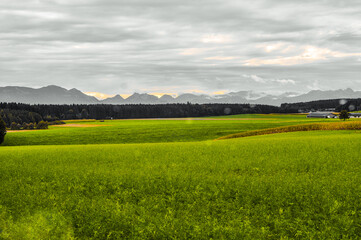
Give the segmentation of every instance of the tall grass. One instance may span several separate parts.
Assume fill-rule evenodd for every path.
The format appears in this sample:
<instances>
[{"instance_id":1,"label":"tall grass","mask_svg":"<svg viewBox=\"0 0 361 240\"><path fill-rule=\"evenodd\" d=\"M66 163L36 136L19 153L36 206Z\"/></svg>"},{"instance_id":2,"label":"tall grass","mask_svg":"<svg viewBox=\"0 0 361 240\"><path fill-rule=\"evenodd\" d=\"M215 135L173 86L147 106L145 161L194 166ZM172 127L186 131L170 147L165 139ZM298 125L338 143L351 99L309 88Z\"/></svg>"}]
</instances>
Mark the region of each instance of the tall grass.
<instances>
[{"instance_id":1,"label":"tall grass","mask_svg":"<svg viewBox=\"0 0 361 240\"><path fill-rule=\"evenodd\" d=\"M361 235L361 160L360 135L341 130L326 136L322 132L281 134L249 139L233 139L225 141L211 141L192 143L167 143L143 144L1 147L0 152L0 239L231 239L359 239Z\"/></svg>"},{"instance_id":2,"label":"tall grass","mask_svg":"<svg viewBox=\"0 0 361 240\"><path fill-rule=\"evenodd\" d=\"M217 140L221 140L235 138L247 137L251 136L271 134L291 132L308 131L331 130L361 130L361 121L352 121L348 122L338 122L324 123L326 122L320 123L312 123L296 125L279 127L243 132L229 135L218 138Z\"/></svg>"}]
</instances>

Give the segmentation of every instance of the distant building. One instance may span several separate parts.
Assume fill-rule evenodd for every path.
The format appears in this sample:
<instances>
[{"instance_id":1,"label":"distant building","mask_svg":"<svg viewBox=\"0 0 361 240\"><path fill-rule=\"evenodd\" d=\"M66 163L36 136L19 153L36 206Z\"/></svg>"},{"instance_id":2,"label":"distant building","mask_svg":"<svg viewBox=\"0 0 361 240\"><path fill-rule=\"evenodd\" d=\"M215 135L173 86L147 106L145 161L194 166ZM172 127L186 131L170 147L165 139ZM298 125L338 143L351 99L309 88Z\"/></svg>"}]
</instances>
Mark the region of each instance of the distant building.
<instances>
[{"instance_id":1,"label":"distant building","mask_svg":"<svg viewBox=\"0 0 361 240\"><path fill-rule=\"evenodd\" d=\"M308 118L337 118L337 115L333 113L327 112L312 112L308 114L307 117Z\"/></svg>"},{"instance_id":2,"label":"distant building","mask_svg":"<svg viewBox=\"0 0 361 240\"><path fill-rule=\"evenodd\" d=\"M349 117L352 118L361 118L361 113L349 113Z\"/></svg>"}]
</instances>

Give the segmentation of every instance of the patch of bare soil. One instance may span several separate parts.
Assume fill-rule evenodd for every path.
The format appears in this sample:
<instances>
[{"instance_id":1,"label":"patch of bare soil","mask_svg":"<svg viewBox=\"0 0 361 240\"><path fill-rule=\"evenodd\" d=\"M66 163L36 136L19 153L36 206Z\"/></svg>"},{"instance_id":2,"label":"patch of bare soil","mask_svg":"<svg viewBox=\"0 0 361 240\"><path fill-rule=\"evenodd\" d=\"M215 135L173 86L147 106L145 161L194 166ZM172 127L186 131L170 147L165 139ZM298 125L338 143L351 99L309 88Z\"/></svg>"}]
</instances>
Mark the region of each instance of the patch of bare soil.
<instances>
[{"instance_id":1,"label":"patch of bare soil","mask_svg":"<svg viewBox=\"0 0 361 240\"><path fill-rule=\"evenodd\" d=\"M133 121L134 120L171 120L178 120L203 121L221 121L228 120L232 121L237 120L237 121L242 120L275 120L272 118L141 118L137 119L115 119L118 120L129 121L129 120Z\"/></svg>"},{"instance_id":2,"label":"patch of bare soil","mask_svg":"<svg viewBox=\"0 0 361 240\"><path fill-rule=\"evenodd\" d=\"M63 124L61 125L53 125L51 126L58 127L78 127L82 128L93 127L110 126L111 125L107 125L93 124Z\"/></svg>"},{"instance_id":3,"label":"patch of bare soil","mask_svg":"<svg viewBox=\"0 0 361 240\"><path fill-rule=\"evenodd\" d=\"M33 130L7 130L7 133L16 132L23 132L36 131L40 129L35 129Z\"/></svg>"}]
</instances>

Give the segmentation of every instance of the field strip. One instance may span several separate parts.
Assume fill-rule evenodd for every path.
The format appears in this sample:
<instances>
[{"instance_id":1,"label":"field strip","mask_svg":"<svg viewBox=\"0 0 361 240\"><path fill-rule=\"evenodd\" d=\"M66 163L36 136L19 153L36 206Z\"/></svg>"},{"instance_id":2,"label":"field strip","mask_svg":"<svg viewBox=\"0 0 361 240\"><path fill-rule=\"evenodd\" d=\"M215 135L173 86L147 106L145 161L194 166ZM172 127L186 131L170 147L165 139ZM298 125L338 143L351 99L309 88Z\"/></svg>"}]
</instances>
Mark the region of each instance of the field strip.
<instances>
[{"instance_id":1,"label":"field strip","mask_svg":"<svg viewBox=\"0 0 361 240\"><path fill-rule=\"evenodd\" d=\"M299 125L285 126L258 130L242 132L243 133L238 133L225 136L215 139L216 140L223 140L227 139L247 137L252 136L272 134L292 132L309 131L335 130L361 130L361 122L357 121L352 121L354 122L322 123L300 124Z\"/></svg>"},{"instance_id":2,"label":"field strip","mask_svg":"<svg viewBox=\"0 0 361 240\"><path fill-rule=\"evenodd\" d=\"M223 146L229 144L225 141L206 140L204 141L199 141L177 142L157 142L135 143L104 143L100 144L96 143L84 144L73 144L69 145L63 144L41 145L31 145L9 146L1 146L1 150L9 150L20 151L35 149L40 149L38 150L47 149L67 149L102 148L117 149L122 148L126 149L128 148L132 149L133 147L139 154L139 148L143 148L147 149L150 148L167 147L176 147L176 148L184 146L184 147L205 146ZM249 144L260 140L256 138L245 139L247 138L230 138L233 144ZM266 138L262 139L262 141L274 143L274 141L282 141L285 139L281 138L273 138L272 139ZM311 139L320 137L318 135L312 135L306 136L302 135L302 138L306 138ZM327 135L327 138L330 139L337 138L337 136ZM296 134L301 132L291 132ZM277 135L279 137L282 135L282 133ZM261 137L265 135L260 135ZM308 132L311 133L311 131Z\"/></svg>"}]
</instances>

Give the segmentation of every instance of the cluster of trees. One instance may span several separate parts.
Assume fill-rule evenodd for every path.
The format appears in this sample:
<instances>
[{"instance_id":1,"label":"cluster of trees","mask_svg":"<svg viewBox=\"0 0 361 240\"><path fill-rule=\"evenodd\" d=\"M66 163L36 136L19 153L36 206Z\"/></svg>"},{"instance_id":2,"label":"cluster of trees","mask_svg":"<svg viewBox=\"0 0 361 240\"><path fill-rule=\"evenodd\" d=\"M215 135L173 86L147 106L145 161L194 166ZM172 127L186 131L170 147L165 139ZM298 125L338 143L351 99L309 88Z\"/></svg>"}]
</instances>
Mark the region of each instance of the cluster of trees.
<instances>
[{"instance_id":1,"label":"cluster of trees","mask_svg":"<svg viewBox=\"0 0 361 240\"><path fill-rule=\"evenodd\" d=\"M4 121L3 121L1 117L0 118L0 145L4 140L4 138L6 134L6 125Z\"/></svg>"},{"instance_id":2,"label":"cluster of trees","mask_svg":"<svg viewBox=\"0 0 361 240\"><path fill-rule=\"evenodd\" d=\"M21 125L24 123L37 123L43 120L43 117L38 113L31 111L27 110L26 108L22 109L16 109L18 108L12 109L13 105L11 105L6 108L4 108L0 107L0 116L5 122L8 127L10 127L13 122L17 123Z\"/></svg>"},{"instance_id":3,"label":"cluster of trees","mask_svg":"<svg viewBox=\"0 0 361 240\"><path fill-rule=\"evenodd\" d=\"M25 130L42 129L48 129L48 127L49 123L45 121L40 121L37 123L25 123L21 124L14 122L11 123L10 129L13 130Z\"/></svg>"},{"instance_id":4,"label":"cluster of trees","mask_svg":"<svg viewBox=\"0 0 361 240\"><path fill-rule=\"evenodd\" d=\"M349 111L360 111L361 109L361 99L343 99L338 101L342 103L335 107L335 109L338 112L344 111L342 110Z\"/></svg>"},{"instance_id":5,"label":"cluster of trees","mask_svg":"<svg viewBox=\"0 0 361 240\"><path fill-rule=\"evenodd\" d=\"M48 129L49 123L45 121L41 120L39 121L34 123L32 122L28 123L24 122L22 124L14 122L11 123L9 127L10 127L11 130L24 130L43 129ZM5 138L5 136L7 132L7 125L5 121L3 120L2 116L3 114L1 114L0 117L0 144L2 144ZM14 116L13 113L10 112L12 111L2 111L2 113L6 112L11 113L10 118L14 117L16 118L17 117L16 115ZM54 124L63 124L63 122L59 121L55 121ZM25 111L14 111L17 113L22 113ZM6 118L7 117L9 116L7 116L4 114Z\"/></svg>"},{"instance_id":6,"label":"cluster of trees","mask_svg":"<svg viewBox=\"0 0 361 240\"><path fill-rule=\"evenodd\" d=\"M349 112L347 110L343 110L340 112L339 119L344 121L350 118Z\"/></svg>"},{"instance_id":7,"label":"cluster of trees","mask_svg":"<svg viewBox=\"0 0 361 240\"><path fill-rule=\"evenodd\" d=\"M246 104L168 104L148 105L140 104L118 105L108 105L104 104L88 105L33 105L17 103L0 103L0 114L9 128L13 121L21 125L24 123L38 123L41 121L51 121L75 119L113 119L150 118L167 118L190 117L217 116L231 114L260 113L276 113L280 112L280 108L275 106Z\"/></svg>"},{"instance_id":8,"label":"cluster of trees","mask_svg":"<svg viewBox=\"0 0 361 240\"><path fill-rule=\"evenodd\" d=\"M330 111L341 112L342 110L351 111L357 111L361 110L361 99L332 99L328 100L321 100L308 102L292 103L285 103L281 105L281 112L285 112L296 111L300 112L319 111Z\"/></svg>"}]
</instances>

